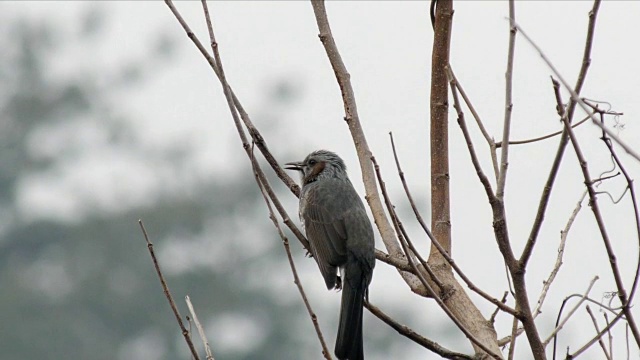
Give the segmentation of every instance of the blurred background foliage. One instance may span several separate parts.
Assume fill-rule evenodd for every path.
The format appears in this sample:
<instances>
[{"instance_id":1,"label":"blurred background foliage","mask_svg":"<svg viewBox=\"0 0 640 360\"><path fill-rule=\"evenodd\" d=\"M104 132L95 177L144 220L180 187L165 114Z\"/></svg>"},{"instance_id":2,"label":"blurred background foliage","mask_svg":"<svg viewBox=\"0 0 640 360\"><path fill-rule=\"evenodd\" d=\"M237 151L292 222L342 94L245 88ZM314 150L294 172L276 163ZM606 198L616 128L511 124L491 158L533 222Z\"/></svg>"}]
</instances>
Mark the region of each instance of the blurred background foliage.
<instances>
[{"instance_id":1,"label":"blurred background foliage","mask_svg":"<svg viewBox=\"0 0 640 360\"><path fill-rule=\"evenodd\" d=\"M164 166L180 171L180 162L191 154L173 149L152 153L138 144L128 127L130 120L108 101L109 93L126 84L145 82L140 69L162 56L164 67L171 64L172 43L163 38L140 62L122 64L109 84L99 84L100 68L88 69L80 77L52 80L47 72L57 53L66 47L100 39L103 28L109 24L104 11L91 7L80 21L85 25L75 34L61 33L53 23L30 21L26 18L2 19L7 22L1 34L4 51L0 53L2 90L0 101L0 207L3 219L0 246L1 306L4 326L0 327L0 351L3 359L165 359L189 358L154 272L136 220L144 219L158 251L165 262L169 284L181 305L184 294L190 294L204 320L207 314L219 314L205 325L226 340L217 349L223 359L258 359L262 358L297 359L296 353L304 341L298 332L285 331L303 312L300 302L286 303L266 296L261 288L245 280L253 274L268 274L278 269L282 248L265 221L253 221L263 208L252 178L247 174L231 179L202 179L178 194L159 192L152 202L138 204L134 202L106 211L88 198L82 206L87 211L71 219L28 219L23 216L18 203L23 182L35 178L55 178L80 158L91 158L91 153L107 149L114 154L161 160ZM266 233L255 253L238 251L248 238ZM201 267L190 255L205 250L200 256L216 259ZM83 141L83 129L98 134L99 141ZM242 229L249 222L257 228ZM177 257L174 265L167 259ZM126 182L113 185L127 187Z\"/></svg>"},{"instance_id":2,"label":"blurred background foliage","mask_svg":"<svg viewBox=\"0 0 640 360\"><path fill-rule=\"evenodd\" d=\"M0 33L0 141L0 310L3 325L0 329L0 358L7 359L186 359L190 357L154 272L137 220L144 220L183 316L187 314L182 297L189 294L209 335L217 359L286 359L319 358L320 350L310 322L295 289L281 243L266 216L266 210L250 172L242 171L226 177L205 176L189 177L183 165L192 154L188 145L161 148L146 146L131 129L132 120L112 99L113 92L147 82L145 70L152 66L156 73L173 65L174 36L160 35L142 58L124 62L106 75L101 67L81 63L73 76L55 77L50 71L60 52L70 47L83 47L99 41L106 28L115 22L104 9L91 5L81 14L75 32L63 31L54 23L21 16L0 15L3 24ZM121 195L137 172L121 178L121 164L147 164L150 177L158 181L157 190L134 196ZM370 348L375 348L377 358L384 358L407 342L385 326L366 331ZM265 94L265 106L294 102L298 91L285 80L275 83L270 93ZM85 190L95 181L105 181L116 190L101 197ZM67 189L56 196L38 198L38 190ZM335 318L325 328L328 344L333 344ZM68 209L44 217L37 207ZM301 261L301 267L316 271L313 261ZM302 249L293 239L293 248L301 260ZM271 123L270 114L265 110L261 122ZM172 175L176 183L163 186ZM410 316L406 309L399 313Z\"/></svg>"}]
</instances>

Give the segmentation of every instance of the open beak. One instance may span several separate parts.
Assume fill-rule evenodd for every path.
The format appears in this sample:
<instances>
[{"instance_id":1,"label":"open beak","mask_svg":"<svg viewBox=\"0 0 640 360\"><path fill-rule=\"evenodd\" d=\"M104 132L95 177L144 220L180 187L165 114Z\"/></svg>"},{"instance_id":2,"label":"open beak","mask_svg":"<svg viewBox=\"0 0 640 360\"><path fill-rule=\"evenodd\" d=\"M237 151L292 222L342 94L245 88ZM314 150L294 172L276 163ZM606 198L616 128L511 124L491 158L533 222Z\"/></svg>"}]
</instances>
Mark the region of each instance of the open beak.
<instances>
[{"instance_id":1,"label":"open beak","mask_svg":"<svg viewBox=\"0 0 640 360\"><path fill-rule=\"evenodd\" d=\"M302 171L302 162L291 162L285 164L285 169L290 170Z\"/></svg>"}]
</instances>

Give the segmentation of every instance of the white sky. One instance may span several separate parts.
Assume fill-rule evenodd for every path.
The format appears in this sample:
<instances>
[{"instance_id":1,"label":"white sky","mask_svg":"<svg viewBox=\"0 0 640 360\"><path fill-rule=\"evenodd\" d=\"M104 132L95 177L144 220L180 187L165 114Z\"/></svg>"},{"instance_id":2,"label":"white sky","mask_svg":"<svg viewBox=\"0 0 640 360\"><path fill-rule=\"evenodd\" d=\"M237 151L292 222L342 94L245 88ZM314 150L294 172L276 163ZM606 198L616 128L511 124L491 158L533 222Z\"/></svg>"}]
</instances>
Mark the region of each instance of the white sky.
<instances>
[{"instance_id":1,"label":"white sky","mask_svg":"<svg viewBox=\"0 0 640 360\"><path fill-rule=\"evenodd\" d=\"M259 128L271 128L267 142L280 161L295 160L320 147L335 150L345 159L357 188L363 194L357 162L343 116L339 90L320 41L309 2L211 2L210 8L228 80ZM363 127L398 206L404 202L392 160L387 133L393 130L406 176L416 196L428 195L428 112L431 36L427 2L330 2L326 5L334 36L351 75ZM145 85L128 89L113 99L123 113L134 120L142 142L151 147L193 140L197 155L194 165L200 176L219 175L229 171L251 173L241 151L220 87L210 69L162 2L103 2L98 5L108 11L109 36L91 49L70 49L55 71L58 76L70 76L80 67L112 69L116 63L141 55L160 29L178 40L177 60L168 70L155 73ZM504 76L508 35L507 2L455 1L451 63L493 137L501 138L504 103ZM639 2L603 2L599 13L591 65L582 95L610 102L615 110L623 112L621 138L638 150L640 145L638 92L640 88ZM474 172L454 115L450 110L451 186L454 257L477 284L497 297L506 289L504 272L493 237L488 203ZM531 1L516 3L516 20L544 51L571 84L579 71L591 1ZM569 237L564 265L538 322L543 338L550 330L561 299L572 293L583 292L593 276L601 276L591 295L597 299L614 288L603 246L586 202ZM512 138L521 139L540 136L560 129L547 67L520 35L516 41ZM557 143L556 138L532 145L512 147L507 190L507 211L512 242L518 254L526 240ZM532 304L555 259L559 234L582 191L583 183L574 153L569 146L528 274ZM371 292L372 300L384 305L412 303L425 320L414 326L445 344L434 325L444 320L433 305L410 294L393 271L379 263ZM627 199L614 207L606 196L599 198L627 285L632 281L638 247ZM611 167L595 126L585 123L577 132L594 178ZM25 189L25 206L57 203L42 199L73 197L79 183L89 175L81 168L76 183L44 188L36 183ZM52 3L11 3L13 9L63 21L88 6L80 2ZM270 82L282 78L292 79L303 95L294 105L265 109ZM207 38L199 1L176 3L191 26L206 44ZM573 351L594 331L583 309L578 319L568 324L567 331L577 340L571 344ZM129 193L139 193L140 188L114 190L107 180L89 188L108 203L110 198L126 199ZM468 110L465 115L487 174L492 173L486 148ZM640 173L640 164L618 150L633 177ZM602 186L616 197L625 189L620 181ZM133 184L145 189L153 187L152 176L147 174ZM121 165L122 170L109 166L99 171L128 173L132 168L144 173L145 169ZM498 316L499 337L507 334L511 323ZM622 332L617 334L615 354L624 354ZM311 275L305 281L308 287L321 286L321 278ZM596 345L584 359L603 358ZM61 209L48 207L36 215L59 214ZM426 247L426 238L414 230L413 239ZM494 308L480 301L482 312L488 316ZM266 115L278 119L276 124L259 123ZM425 358L425 352L416 347L415 358ZM61 210L73 212L80 200ZM373 319L367 320L371 326L385 326ZM427 204L424 199L419 206L427 212ZM518 351L526 347L522 339Z\"/></svg>"}]
</instances>

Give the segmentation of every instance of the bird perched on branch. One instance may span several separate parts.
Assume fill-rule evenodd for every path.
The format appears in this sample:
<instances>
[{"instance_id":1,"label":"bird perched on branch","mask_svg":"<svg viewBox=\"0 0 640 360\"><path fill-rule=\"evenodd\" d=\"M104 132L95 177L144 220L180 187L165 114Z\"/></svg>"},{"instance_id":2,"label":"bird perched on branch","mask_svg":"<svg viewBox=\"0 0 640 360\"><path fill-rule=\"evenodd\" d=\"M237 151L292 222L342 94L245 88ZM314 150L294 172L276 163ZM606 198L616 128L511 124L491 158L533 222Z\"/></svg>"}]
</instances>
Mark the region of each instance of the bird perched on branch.
<instances>
[{"instance_id":1,"label":"bird perched on branch","mask_svg":"<svg viewBox=\"0 0 640 360\"><path fill-rule=\"evenodd\" d=\"M373 230L362 201L355 190L346 173L346 167L342 159L334 153L326 150L319 150L311 153L303 161L287 163L285 168L301 172L302 186L299 207L299 214L311 246L310 250L319 267L328 289L342 289L342 297L338 331L335 348L335 356L341 360L364 360L362 326L364 298L371 280L375 262ZM342 276L342 280L338 273L338 268Z\"/></svg>"}]
</instances>

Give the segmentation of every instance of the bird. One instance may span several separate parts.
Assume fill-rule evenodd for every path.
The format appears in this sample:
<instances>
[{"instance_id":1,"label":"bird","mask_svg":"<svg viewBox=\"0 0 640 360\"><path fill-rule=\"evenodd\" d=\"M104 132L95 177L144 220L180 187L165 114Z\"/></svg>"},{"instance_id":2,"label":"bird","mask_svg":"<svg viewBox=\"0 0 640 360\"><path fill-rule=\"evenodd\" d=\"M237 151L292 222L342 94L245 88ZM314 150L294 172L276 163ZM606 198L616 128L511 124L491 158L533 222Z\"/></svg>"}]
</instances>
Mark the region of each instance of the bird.
<instances>
[{"instance_id":1,"label":"bird","mask_svg":"<svg viewBox=\"0 0 640 360\"><path fill-rule=\"evenodd\" d=\"M328 290L336 289L342 291L338 330L334 353L339 360L363 360L363 303L372 279L373 270L375 265L375 245L373 229L363 203L348 177L344 161L335 153L325 150L318 150L309 154L304 160L285 164L286 169L299 171L301 179L301 191L299 203L299 214L305 232L310 244L310 253L317 263Z\"/></svg>"}]
</instances>

